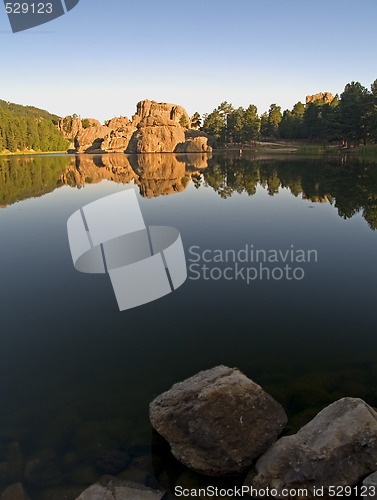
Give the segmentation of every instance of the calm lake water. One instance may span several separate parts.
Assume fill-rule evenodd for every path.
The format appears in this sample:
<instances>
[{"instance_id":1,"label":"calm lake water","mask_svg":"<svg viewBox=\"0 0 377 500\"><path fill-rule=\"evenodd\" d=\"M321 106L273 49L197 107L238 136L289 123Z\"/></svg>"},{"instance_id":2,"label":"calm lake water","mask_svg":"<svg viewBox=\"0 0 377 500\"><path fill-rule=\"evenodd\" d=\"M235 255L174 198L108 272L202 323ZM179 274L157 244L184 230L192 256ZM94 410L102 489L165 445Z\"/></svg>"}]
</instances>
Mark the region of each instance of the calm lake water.
<instances>
[{"instance_id":1,"label":"calm lake water","mask_svg":"<svg viewBox=\"0 0 377 500\"><path fill-rule=\"evenodd\" d=\"M207 480L187 471L173 460L163 440L153 433L148 420L148 402L179 380L220 364L238 367L273 395L283 405L290 417L287 432L294 432L322 408L342 396L358 396L377 407L377 339L375 321L377 277L377 164L342 158L255 158L244 153L242 157L229 153L225 156L144 155L137 157L121 155L72 157L58 156L0 158L0 327L0 490L19 480L25 484L33 500L71 499L105 472L172 491L175 484L205 485ZM120 313L108 278L79 273L73 268L66 231L67 217L87 203L130 187L136 189L146 225L170 225L180 230L189 266L189 279L176 292L150 304ZM279 279L282 261L261 263L251 262L236 265L256 268L248 284L246 278L224 279L224 268L230 267L227 277L235 277L235 262L194 262L205 250L207 259L226 250L264 250L266 255L300 251L301 260L288 264L297 271L295 279ZM203 264L213 279L205 279ZM315 257L304 262L309 250Z\"/></svg>"}]
</instances>

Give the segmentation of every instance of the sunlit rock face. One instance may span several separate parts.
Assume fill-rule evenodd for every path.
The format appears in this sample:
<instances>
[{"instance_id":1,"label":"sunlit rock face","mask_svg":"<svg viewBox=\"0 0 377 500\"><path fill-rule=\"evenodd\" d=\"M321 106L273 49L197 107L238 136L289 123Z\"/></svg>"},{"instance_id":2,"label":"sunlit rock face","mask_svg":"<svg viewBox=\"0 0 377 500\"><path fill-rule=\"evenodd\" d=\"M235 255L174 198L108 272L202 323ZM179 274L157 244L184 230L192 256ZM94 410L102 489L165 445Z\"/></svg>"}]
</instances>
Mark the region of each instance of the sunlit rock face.
<instances>
[{"instance_id":1,"label":"sunlit rock face","mask_svg":"<svg viewBox=\"0 0 377 500\"><path fill-rule=\"evenodd\" d=\"M315 94L306 96L306 104L313 103L320 103L325 104L330 103L333 101L334 97L332 93L328 92L322 92Z\"/></svg>"},{"instance_id":2,"label":"sunlit rock face","mask_svg":"<svg viewBox=\"0 0 377 500\"><path fill-rule=\"evenodd\" d=\"M190 130L191 121L185 109L177 104L159 103L155 101L143 100L138 103L136 112L131 121L126 117L117 117L107 121L102 125L94 119L84 119L69 117L60 120L58 126L63 135L74 142L74 148L77 153L112 153L116 152L139 153L154 153L181 152L194 153L212 151L207 142L207 136L197 130Z\"/></svg>"}]
</instances>

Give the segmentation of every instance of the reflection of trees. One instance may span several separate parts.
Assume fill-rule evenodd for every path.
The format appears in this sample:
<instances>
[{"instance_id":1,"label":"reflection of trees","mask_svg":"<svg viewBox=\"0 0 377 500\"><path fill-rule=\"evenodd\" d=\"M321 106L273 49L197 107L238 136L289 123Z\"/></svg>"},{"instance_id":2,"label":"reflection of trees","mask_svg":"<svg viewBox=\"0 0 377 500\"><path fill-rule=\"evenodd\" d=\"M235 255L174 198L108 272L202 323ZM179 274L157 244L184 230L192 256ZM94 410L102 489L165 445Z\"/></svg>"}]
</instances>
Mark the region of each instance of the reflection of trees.
<instances>
[{"instance_id":1,"label":"reflection of trees","mask_svg":"<svg viewBox=\"0 0 377 500\"><path fill-rule=\"evenodd\" d=\"M14 157L4 157L0 162L0 206L6 206L21 200L41 196L54 190L62 184L61 177L69 164L71 163L71 159L66 157L53 157L53 161L46 161L46 158L52 157Z\"/></svg>"},{"instance_id":2,"label":"reflection of trees","mask_svg":"<svg viewBox=\"0 0 377 500\"><path fill-rule=\"evenodd\" d=\"M300 196L314 203L327 203L334 204L338 211L339 216L346 219L350 218L361 211L369 226L373 229L377 229L377 170L375 164L353 160L342 162L337 158L324 160L307 160L303 161L297 158L289 159L257 160L251 157L247 159L229 154L225 156L217 156L209 162L209 168L202 173L205 185L212 187L221 197L226 198L235 193L241 193L245 192L251 195L255 194L258 185L262 186L271 197L278 193L280 188L288 188L295 197Z\"/></svg>"},{"instance_id":3,"label":"reflection of trees","mask_svg":"<svg viewBox=\"0 0 377 500\"><path fill-rule=\"evenodd\" d=\"M203 174L205 185L212 187L222 198L226 198L232 195L233 192L241 193L245 192L251 196L255 194L258 183L260 179L259 174L259 164L250 162L246 159L239 158L231 160L217 156L216 160L209 161L210 168L206 170Z\"/></svg>"},{"instance_id":4,"label":"reflection of trees","mask_svg":"<svg viewBox=\"0 0 377 500\"><path fill-rule=\"evenodd\" d=\"M200 154L190 155L160 154L128 155L121 154L67 156L55 156L5 157L0 160L0 206L5 206L20 200L43 195L62 185L77 187L90 183L98 183L105 179L119 183L127 184L133 181L138 186L142 196L151 197L176 193L184 190L191 181L197 190L202 186L209 186L223 198L228 198L234 193L246 193L250 196L254 195L258 186L262 186L270 196L276 195L281 188L288 188L295 197L300 196L314 203L330 203L335 206L340 217L347 219L361 212L371 229L377 229L377 169L375 164L351 159L308 159L302 160L298 158L280 159L258 159L228 152L226 155L212 157Z\"/></svg>"}]
</instances>

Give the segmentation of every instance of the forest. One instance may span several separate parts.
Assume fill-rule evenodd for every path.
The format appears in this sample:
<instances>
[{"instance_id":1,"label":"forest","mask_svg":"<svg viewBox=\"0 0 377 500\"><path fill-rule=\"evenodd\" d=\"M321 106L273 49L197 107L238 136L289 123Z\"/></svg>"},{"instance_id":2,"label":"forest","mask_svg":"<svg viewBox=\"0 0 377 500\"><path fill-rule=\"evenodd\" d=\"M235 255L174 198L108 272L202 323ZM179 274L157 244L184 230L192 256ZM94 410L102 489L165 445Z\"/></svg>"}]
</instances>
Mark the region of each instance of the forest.
<instances>
[{"instance_id":1,"label":"forest","mask_svg":"<svg viewBox=\"0 0 377 500\"><path fill-rule=\"evenodd\" d=\"M11 152L23 151L30 150L38 152L59 151L66 151L69 144L56 127L59 117L51 114L46 111L30 106L23 106L0 100L0 153L4 150Z\"/></svg>"},{"instance_id":2,"label":"forest","mask_svg":"<svg viewBox=\"0 0 377 500\"><path fill-rule=\"evenodd\" d=\"M339 95L331 96L331 100L321 98L307 103L297 102L291 110L281 111L281 107L272 103L268 111L259 116L257 108L253 103L246 108L241 107L235 108L225 100L216 109L202 117L196 112L193 118L194 123L210 136L214 138L214 146L220 147L229 144L244 144L266 139L306 140L310 142L325 144L330 143L336 143L348 148L377 142L377 81L376 79L369 90L358 82L352 82L346 85L344 91ZM328 96L327 92L318 96Z\"/></svg>"}]
</instances>

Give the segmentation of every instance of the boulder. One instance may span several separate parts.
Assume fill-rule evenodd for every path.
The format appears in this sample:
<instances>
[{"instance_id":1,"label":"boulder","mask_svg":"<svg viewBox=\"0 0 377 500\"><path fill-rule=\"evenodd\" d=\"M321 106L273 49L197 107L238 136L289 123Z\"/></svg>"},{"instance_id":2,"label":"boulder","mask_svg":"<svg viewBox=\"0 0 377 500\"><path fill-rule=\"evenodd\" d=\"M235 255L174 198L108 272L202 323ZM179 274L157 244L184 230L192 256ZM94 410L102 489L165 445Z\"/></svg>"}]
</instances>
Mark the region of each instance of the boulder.
<instances>
[{"instance_id":1,"label":"boulder","mask_svg":"<svg viewBox=\"0 0 377 500\"><path fill-rule=\"evenodd\" d=\"M95 463L97 471L101 474L110 474L115 475L119 473L124 470L127 466L130 460L129 456L124 452L117 450L109 450L100 454L97 458Z\"/></svg>"},{"instance_id":2,"label":"boulder","mask_svg":"<svg viewBox=\"0 0 377 500\"><path fill-rule=\"evenodd\" d=\"M136 118L136 121L140 121L144 120L149 117L160 118L164 122L171 120L177 124L181 124L182 120L189 126L191 122L190 118L185 109L179 105L166 103L159 103L155 101L147 100L139 101L137 105L136 117L134 114L133 121Z\"/></svg>"},{"instance_id":3,"label":"boulder","mask_svg":"<svg viewBox=\"0 0 377 500\"><path fill-rule=\"evenodd\" d=\"M175 152L180 153L196 153L211 152L212 148L208 144L208 139L204 135L199 137L195 137L187 140L183 143L181 143L176 146Z\"/></svg>"},{"instance_id":4,"label":"boulder","mask_svg":"<svg viewBox=\"0 0 377 500\"><path fill-rule=\"evenodd\" d=\"M130 126L131 124L130 120L125 116L119 116L121 117L116 117L111 119L111 120L106 121L105 124L108 128L115 130L122 128L124 128Z\"/></svg>"},{"instance_id":5,"label":"boulder","mask_svg":"<svg viewBox=\"0 0 377 500\"><path fill-rule=\"evenodd\" d=\"M362 481L362 486L366 488L363 492L368 499L377 499L377 471L365 478L363 482Z\"/></svg>"},{"instance_id":6,"label":"boulder","mask_svg":"<svg viewBox=\"0 0 377 500\"><path fill-rule=\"evenodd\" d=\"M58 465L54 462L50 460L46 460L35 458L26 463L24 475L26 482L34 486L40 487L44 487L56 484L60 482L62 478L62 474L60 469Z\"/></svg>"},{"instance_id":7,"label":"boulder","mask_svg":"<svg viewBox=\"0 0 377 500\"><path fill-rule=\"evenodd\" d=\"M329 486L352 486L376 469L377 459L377 413L361 399L353 398L343 398L330 405L323 410L312 420L294 435L281 438L256 462L255 469L250 472L245 481L245 485L260 489L269 487L276 489L280 498L283 488L306 488L310 496L314 497L314 489L323 487L326 496Z\"/></svg>"},{"instance_id":8,"label":"boulder","mask_svg":"<svg viewBox=\"0 0 377 500\"><path fill-rule=\"evenodd\" d=\"M0 500L30 500L29 496L28 495L21 483L17 483L10 486L5 489L0 497Z\"/></svg>"},{"instance_id":9,"label":"boulder","mask_svg":"<svg viewBox=\"0 0 377 500\"><path fill-rule=\"evenodd\" d=\"M106 485L96 484L91 486L82 493L76 500L152 500L156 500L160 499L164 496L164 492L153 490L140 484L114 479Z\"/></svg>"},{"instance_id":10,"label":"boulder","mask_svg":"<svg viewBox=\"0 0 377 500\"><path fill-rule=\"evenodd\" d=\"M100 126L89 127L85 129L81 129L75 138L75 148L78 153L90 153L101 152L101 145L105 137L110 134L111 130L108 127L99 125Z\"/></svg>"},{"instance_id":11,"label":"boulder","mask_svg":"<svg viewBox=\"0 0 377 500\"><path fill-rule=\"evenodd\" d=\"M116 152L122 153L126 151L129 145L132 136L136 130L136 128L130 124L110 131L104 138L100 146L100 150L103 152L115 153Z\"/></svg>"},{"instance_id":12,"label":"boulder","mask_svg":"<svg viewBox=\"0 0 377 500\"><path fill-rule=\"evenodd\" d=\"M247 377L237 369L223 366L219 366L200 373L180 383L176 384L168 391L157 397L150 405L150 419L153 427L169 442L173 455L186 466L202 474L218 476L239 473L248 468L256 458L262 454L274 443L287 421L286 415L282 407L258 385Z\"/></svg>"},{"instance_id":13,"label":"boulder","mask_svg":"<svg viewBox=\"0 0 377 500\"><path fill-rule=\"evenodd\" d=\"M150 118L145 121L140 123L137 131L133 135L127 149L127 153L149 153L174 152L177 145L178 144L185 141L185 129L179 125L170 120L164 125L159 124L162 122L155 120L154 118Z\"/></svg>"},{"instance_id":14,"label":"boulder","mask_svg":"<svg viewBox=\"0 0 377 500\"><path fill-rule=\"evenodd\" d=\"M203 132L196 130L191 129L185 132L185 142L181 143L176 146L175 152L180 153L196 153L211 152L212 148L208 144L208 136Z\"/></svg>"}]
</instances>

